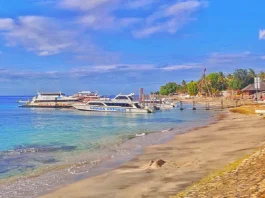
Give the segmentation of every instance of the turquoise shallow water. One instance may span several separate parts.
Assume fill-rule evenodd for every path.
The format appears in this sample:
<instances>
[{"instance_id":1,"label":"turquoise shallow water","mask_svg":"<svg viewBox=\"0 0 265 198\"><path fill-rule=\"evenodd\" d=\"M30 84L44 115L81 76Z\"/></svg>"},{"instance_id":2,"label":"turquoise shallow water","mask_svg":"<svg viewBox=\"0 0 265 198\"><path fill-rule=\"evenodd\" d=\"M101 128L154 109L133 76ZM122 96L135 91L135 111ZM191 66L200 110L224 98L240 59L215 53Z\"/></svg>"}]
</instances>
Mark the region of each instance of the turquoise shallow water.
<instances>
[{"instance_id":1,"label":"turquoise shallow water","mask_svg":"<svg viewBox=\"0 0 265 198\"><path fill-rule=\"evenodd\" d=\"M197 122L204 123L214 114L208 111L198 111L194 112L186 110L182 112L176 109L161 111L151 114L135 114L113 113L85 112L69 109L41 109L19 108L16 101L20 99L26 99L29 97L0 97L0 179L3 179L22 174L28 171L32 171L38 168L65 164L73 164L83 160L92 160L99 159L99 154L102 158L111 149L119 147L119 145L139 133L161 132L161 131L169 128L184 127L191 126ZM157 137L163 139L163 134Z\"/></svg>"}]
</instances>

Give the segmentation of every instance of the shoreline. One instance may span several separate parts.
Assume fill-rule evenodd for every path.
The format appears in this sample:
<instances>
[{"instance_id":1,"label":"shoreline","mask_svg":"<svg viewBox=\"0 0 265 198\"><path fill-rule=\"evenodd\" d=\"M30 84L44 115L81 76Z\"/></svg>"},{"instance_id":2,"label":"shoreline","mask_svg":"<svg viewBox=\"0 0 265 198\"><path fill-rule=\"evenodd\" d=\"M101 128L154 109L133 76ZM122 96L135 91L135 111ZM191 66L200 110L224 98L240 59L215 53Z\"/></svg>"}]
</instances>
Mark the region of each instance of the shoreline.
<instances>
[{"instance_id":1,"label":"shoreline","mask_svg":"<svg viewBox=\"0 0 265 198\"><path fill-rule=\"evenodd\" d=\"M96 176L118 168L132 160L139 155L141 155L146 147L153 145L158 145L163 144L173 139L178 134L186 133L193 128L204 125L206 123L210 124L216 120L217 113L205 119L200 119L193 121L188 121L183 125L177 125L173 128L166 128L161 131L155 131L147 133L145 136L139 137L135 135L118 145L118 149L114 147L110 150L115 150L125 152L126 155L120 156L108 157L92 164L92 169L90 170L91 166L90 161L81 161L77 164L64 164L53 167L46 167L32 171L25 175L11 178L4 181L0 182L0 187L1 191L0 196L6 196L5 192L10 191L10 196L21 196L34 197L52 192L57 189L62 188L67 185L75 183L84 180L84 179ZM22 191L12 193L12 189L19 187ZM27 188L23 187L25 183L27 184ZM25 192L30 192L25 194L24 193L24 188L25 188ZM41 188L43 190L40 190L32 191ZM29 186L35 186L33 189Z\"/></svg>"},{"instance_id":2,"label":"shoreline","mask_svg":"<svg viewBox=\"0 0 265 198\"><path fill-rule=\"evenodd\" d=\"M66 186L43 196L41 198L60 197L66 195L69 197L167 197L176 194L199 179L213 171L221 168L244 155L249 154L253 149L258 148L265 138L265 134L262 133L262 127L254 129L250 127L254 123L258 123L261 118L254 116L248 116L237 114L227 113L227 116L220 121L204 127L195 128L185 133L175 135L174 139L164 144L149 146L145 148L144 153L137 156L133 159L120 167L97 176L91 177ZM159 167L155 167L149 166L152 161L155 162L162 159L166 163Z\"/></svg>"}]
</instances>

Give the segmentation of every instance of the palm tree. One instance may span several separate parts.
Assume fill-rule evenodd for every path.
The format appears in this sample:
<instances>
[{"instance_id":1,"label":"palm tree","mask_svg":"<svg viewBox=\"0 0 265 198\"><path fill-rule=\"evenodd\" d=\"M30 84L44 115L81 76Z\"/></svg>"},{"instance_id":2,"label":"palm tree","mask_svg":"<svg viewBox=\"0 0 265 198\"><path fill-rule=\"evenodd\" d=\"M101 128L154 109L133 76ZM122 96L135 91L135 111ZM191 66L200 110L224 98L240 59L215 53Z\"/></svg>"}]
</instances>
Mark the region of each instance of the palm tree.
<instances>
[{"instance_id":1,"label":"palm tree","mask_svg":"<svg viewBox=\"0 0 265 198\"><path fill-rule=\"evenodd\" d=\"M256 74L254 70L250 68L249 69L249 75L253 78L257 77L256 76Z\"/></svg>"},{"instance_id":2,"label":"palm tree","mask_svg":"<svg viewBox=\"0 0 265 198\"><path fill-rule=\"evenodd\" d=\"M219 83L221 87L220 87L223 91L224 87L226 90L227 84L227 80L225 74L223 72L219 72L218 80L218 84Z\"/></svg>"},{"instance_id":3,"label":"palm tree","mask_svg":"<svg viewBox=\"0 0 265 198\"><path fill-rule=\"evenodd\" d=\"M187 93L187 84L185 80L182 80L181 87L182 85L182 91L183 93Z\"/></svg>"},{"instance_id":4,"label":"palm tree","mask_svg":"<svg viewBox=\"0 0 265 198\"><path fill-rule=\"evenodd\" d=\"M262 70L259 74L259 78L260 77L262 81L265 81L265 72L263 71Z\"/></svg>"}]
</instances>

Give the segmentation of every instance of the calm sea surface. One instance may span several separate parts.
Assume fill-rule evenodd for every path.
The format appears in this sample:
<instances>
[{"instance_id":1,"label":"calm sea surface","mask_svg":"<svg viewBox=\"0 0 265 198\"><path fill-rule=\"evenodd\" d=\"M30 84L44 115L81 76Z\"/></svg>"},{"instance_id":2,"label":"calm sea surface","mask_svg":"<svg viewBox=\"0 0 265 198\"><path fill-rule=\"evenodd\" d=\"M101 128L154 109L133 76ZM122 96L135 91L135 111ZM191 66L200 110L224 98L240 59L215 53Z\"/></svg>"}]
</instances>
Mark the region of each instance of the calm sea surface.
<instances>
[{"instance_id":1,"label":"calm sea surface","mask_svg":"<svg viewBox=\"0 0 265 198\"><path fill-rule=\"evenodd\" d=\"M2 97L0 99L0 179L4 179L25 174L43 167L51 167L60 165L80 163L82 161L88 161L99 160L110 155L109 151L112 151L111 156L115 156L114 152L118 152L120 145L138 134L147 133L151 137L153 132L160 135L153 136L156 138L145 138L135 142L134 145L146 145L160 142L172 132L170 131L162 133L161 131L171 128L178 129L186 129L189 127L202 125L210 121L214 114L209 111L194 111L187 110L182 112L176 109L160 111L152 114L135 114L113 113L87 112L83 112L72 109L41 109L19 108L17 101L20 99L28 100L28 97ZM129 149L127 148L127 152L119 152L120 155L127 155Z\"/></svg>"}]
</instances>

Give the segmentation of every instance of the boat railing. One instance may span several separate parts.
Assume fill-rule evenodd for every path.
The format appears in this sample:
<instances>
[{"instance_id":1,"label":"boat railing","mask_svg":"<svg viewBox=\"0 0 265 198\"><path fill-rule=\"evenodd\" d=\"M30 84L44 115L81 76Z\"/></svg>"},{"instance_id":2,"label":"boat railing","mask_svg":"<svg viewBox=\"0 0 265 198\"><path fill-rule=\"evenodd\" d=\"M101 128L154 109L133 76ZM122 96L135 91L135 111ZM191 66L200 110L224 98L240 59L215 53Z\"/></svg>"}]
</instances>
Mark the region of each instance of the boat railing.
<instances>
[{"instance_id":1,"label":"boat railing","mask_svg":"<svg viewBox=\"0 0 265 198\"><path fill-rule=\"evenodd\" d=\"M111 101L111 99L109 98L99 98L100 101Z\"/></svg>"}]
</instances>

